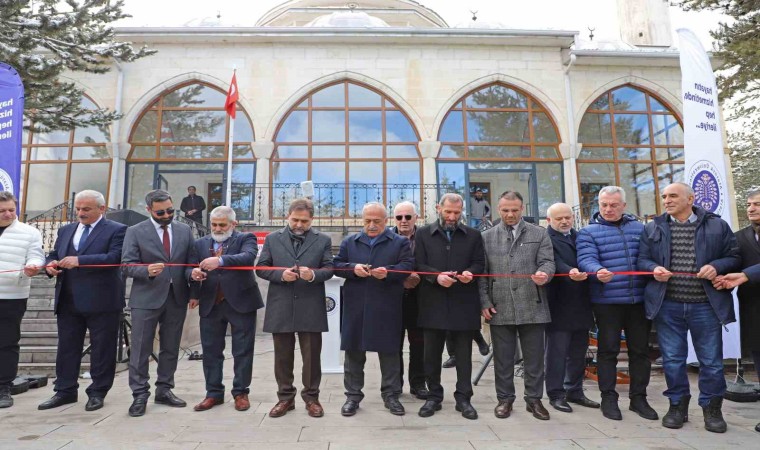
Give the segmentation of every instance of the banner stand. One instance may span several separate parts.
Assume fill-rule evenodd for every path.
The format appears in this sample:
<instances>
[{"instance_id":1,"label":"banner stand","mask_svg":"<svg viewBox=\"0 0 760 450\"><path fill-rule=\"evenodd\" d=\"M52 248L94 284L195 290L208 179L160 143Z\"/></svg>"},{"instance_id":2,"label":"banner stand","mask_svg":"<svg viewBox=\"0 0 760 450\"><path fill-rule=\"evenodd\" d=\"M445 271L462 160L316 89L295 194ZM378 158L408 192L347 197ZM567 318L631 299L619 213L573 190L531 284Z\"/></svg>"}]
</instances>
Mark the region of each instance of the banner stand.
<instances>
[{"instance_id":1,"label":"banner stand","mask_svg":"<svg viewBox=\"0 0 760 450\"><path fill-rule=\"evenodd\" d=\"M328 332L323 333L323 339L321 355L321 359L322 373L344 373L343 365L340 360L341 352L340 348L341 340L341 326L342 306L341 289L344 282L344 278L334 277L325 282L326 298L326 305L328 324Z\"/></svg>"}]
</instances>

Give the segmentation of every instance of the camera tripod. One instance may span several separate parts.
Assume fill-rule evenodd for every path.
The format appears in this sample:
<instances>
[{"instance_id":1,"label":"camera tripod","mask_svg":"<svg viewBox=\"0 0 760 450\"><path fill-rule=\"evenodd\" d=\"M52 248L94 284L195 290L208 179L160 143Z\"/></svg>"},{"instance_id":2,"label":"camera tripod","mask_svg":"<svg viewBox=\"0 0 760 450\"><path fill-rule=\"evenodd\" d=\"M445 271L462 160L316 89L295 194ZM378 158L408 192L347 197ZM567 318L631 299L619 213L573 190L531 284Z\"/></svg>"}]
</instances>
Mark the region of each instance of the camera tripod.
<instances>
[{"instance_id":1,"label":"camera tripod","mask_svg":"<svg viewBox=\"0 0 760 450\"><path fill-rule=\"evenodd\" d=\"M126 311L120 312L117 348L117 354L116 363L128 363L130 356L130 341L129 337L132 326L131 322ZM82 358L91 353L92 348L92 344L90 343L83 349ZM151 357L158 363L158 357L155 352L151 352Z\"/></svg>"}]
</instances>

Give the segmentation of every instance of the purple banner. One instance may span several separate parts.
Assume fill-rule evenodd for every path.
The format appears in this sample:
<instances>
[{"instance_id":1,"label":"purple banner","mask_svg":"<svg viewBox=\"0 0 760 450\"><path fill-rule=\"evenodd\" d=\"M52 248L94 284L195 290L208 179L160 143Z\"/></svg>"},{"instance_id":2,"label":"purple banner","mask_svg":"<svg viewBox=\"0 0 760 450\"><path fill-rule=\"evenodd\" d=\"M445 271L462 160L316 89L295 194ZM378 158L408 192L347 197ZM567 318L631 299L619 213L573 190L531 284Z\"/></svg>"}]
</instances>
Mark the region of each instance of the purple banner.
<instances>
[{"instance_id":1,"label":"purple banner","mask_svg":"<svg viewBox=\"0 0 760 450\"><path fill-rule=\"evenodd\" d=\"M0 62L0 190L12 192L18 198L21 187L20 182L22 134L23 121L24 89L21 79L16 70L7 64Z\"/></svg>"}]
</instances>

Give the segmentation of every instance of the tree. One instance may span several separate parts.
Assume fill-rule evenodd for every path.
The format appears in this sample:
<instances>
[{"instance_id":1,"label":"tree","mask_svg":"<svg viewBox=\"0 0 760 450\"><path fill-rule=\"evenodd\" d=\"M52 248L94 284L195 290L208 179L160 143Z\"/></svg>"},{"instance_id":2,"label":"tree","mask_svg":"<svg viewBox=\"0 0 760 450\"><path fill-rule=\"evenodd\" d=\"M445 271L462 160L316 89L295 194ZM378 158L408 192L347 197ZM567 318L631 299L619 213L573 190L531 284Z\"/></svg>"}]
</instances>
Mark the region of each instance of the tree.
<instances>
[{"instance_id":1,"label":"tree","mask_svg":"<svg viewBox=\"0 0 760 450\"><path fill-rule=\"evenodd\" d=\"M760 133L756 132L741 132L730 135L729 140L732 149L731 160L734 179L735 197L738 213L738 217L741 227L745 226L749 223L745 213L743 215L743 206L747 200L746 196L750 192L760 189L760 181L757 176L760 171Z\"/></svg>"},{"instance_id":2,"label":"tree","mask_svg":"<svg viewBox=\"0 0 760 450\"><path fill-rule=\"evenodd\" d=\"M104 126L119 118L117 114L105 108L87 109L82 104L83 90L72 83L61 78L65 71L82 72L101 74L110 71L112 58L125 63L156 53L144 47L135 50L129 42L115 42L113 29L108 24L129 16L122 12L124 0L67 0L63 3L58 0L0 0L0 60L14 67L21 77L25 88L25 118L28 122L27 127L36 132L59 130L69 130L76 127Z\"/></svg>"},{"instance_id":3,"label":"tree","mask_svg":"<svg viewBox=\"0 0 760 450\"><path fill-rule=\"evenodd\" d=\"M736 108L732 117L743 118L754 115L755 126L760 120L758 116L758 101L760 101L760 25L760 0L682 0L681 5L687 10L719 10L732 19L730 23L719 23L717 29L711 32L716 48L713 56L722 61L717 78L721 100L732 100L736 102Z\"/></svg>"}]
</instances>

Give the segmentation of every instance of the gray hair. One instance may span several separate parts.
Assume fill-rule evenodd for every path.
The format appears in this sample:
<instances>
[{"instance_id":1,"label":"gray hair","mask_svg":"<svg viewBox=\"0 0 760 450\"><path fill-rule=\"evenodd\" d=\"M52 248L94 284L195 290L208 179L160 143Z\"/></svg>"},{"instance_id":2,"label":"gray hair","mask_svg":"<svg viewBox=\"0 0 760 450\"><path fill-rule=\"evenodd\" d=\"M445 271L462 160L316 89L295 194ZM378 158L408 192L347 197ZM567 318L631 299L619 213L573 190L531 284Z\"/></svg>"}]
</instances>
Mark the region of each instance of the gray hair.
<instances>
[{"instance_id":1,"label":"gray hair","mask_svg":"<svg viewBox=\"0 0 760 450\"><path fill-rule=\"evenodd\" d=\"M618 186L611 185L602 188L599 192L598 196L605 194L609 195L620 194L622 201L626 203L626 194L624 189Z\"/></svg>"},{"instance_id":2,"label":"gray hair","mask_svg":"<svg viewBox=\"0 0 760 450\"><path fill-rule=\"evenodd\" d=\"M106 202L103 194L97 191L93 190L83 190L75 195L75 201L87 199L95 200L98 207L105 206Z\"/></svg>"},{"instance_id":3,"label":"gray hair","mask_svg":"<svg viewBox=\"0 0 760 450\"><path fill-rule=\"evenodd\" d=\"M441 198L438 205L443 206L447 202L454 204L459 204L464 205L464 199L460 194L456 193L445 193Z\"/></svg>"},{"instance_id":4,"label":"gray hair","mask_svg":"<svg viewBox=\"0 0 760 450\"><path fill-rule=\"evenodd\" d=\"M571 212L572 214L572 209L569 205L565 203L559 202L560 203L555 203L550 206L547 210L546 215L551 218L553 213L561 209L565 209Z\"/></svg>"},{"instance_id":5,"label":"gray hair","mask_svg":"<svg viewBox=\"0 0 760 450\"><path fill-rule=\"evenodd\" d=\"M17 199L14 194L10 191L0 191L0 202L12 202L16 203Z\"/></svg>"},{"instance_id":6,"label":"gray hair","mask_svg":"<svg viewBox=\"0 0 760 450\"><path fill-rule=\"evenodd\" d=\"M363 206L362 211L362 217L368 209L372 208L376 208L381 209L384 213L384 217L388 217L386 206L383 204L379 202L368 202Z\"/></svg>"},{"instance_id":7,"label":"gray hair","mask_svg":"<svg viewBox=\"0 0 760 450\"><path fill-rule=\"evenodd\" d=\"M145 198L145 202L148 208L152 208L153 203L158 202L163 202L168 200L172 200L171 195L167 192L161 189L157 189L151 191L147 193Z\"/></svg>"},{"instance_id":8,"label":"gray hair","mask_svg":"<svg viewBox=\"0 0 760 450\"><path fill-rule=\"evenodd\" d=\"M236 213L234 209L228 206L218 206L211 211L210 216L212 218L227 218L230 222L234 222L236 219Z\"/></svg>"},{"instance_id":9,"label":"gray hair","mask_svg":"<svg viewBox=\"0 0 760 450\"><path fill-rule=\"evenodd\" d=\"M747 195L747 199L753 198L759 196L760 196L760 189L752 189Z\"/></svg>"},{"instance_id":10,"label":"gray hair","mask_svg":"<svg viewBox=\"0 0 760 450\"><path fill-rule=\"evenodd\" d=\"M417 207L413 202L409 201L403 201L399 203L394 207L394 215L397 208L402 207L411 207L413 210L415 215L418 215L418 212Z\"/></svg>"}]
</instances>

